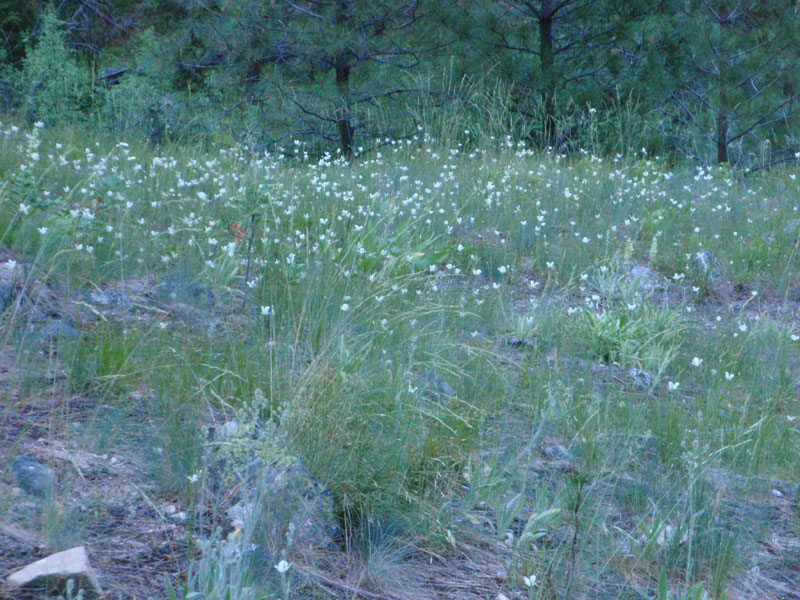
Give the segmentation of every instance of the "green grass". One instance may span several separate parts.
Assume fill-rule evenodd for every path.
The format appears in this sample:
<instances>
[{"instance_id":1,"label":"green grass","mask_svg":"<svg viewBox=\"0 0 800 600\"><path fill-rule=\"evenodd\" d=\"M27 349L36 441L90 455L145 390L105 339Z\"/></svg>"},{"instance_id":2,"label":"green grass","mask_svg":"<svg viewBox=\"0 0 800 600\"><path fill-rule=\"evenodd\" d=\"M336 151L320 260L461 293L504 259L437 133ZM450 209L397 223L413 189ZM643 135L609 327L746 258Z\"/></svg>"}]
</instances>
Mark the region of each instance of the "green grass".
<instances>
[{"instance_id":1,"label":"green grass","mask_svg":"<svg viewBox=\"0 0 800 600\"><path fill-rule=\"evenodd\" d=\"M666 597L657 589L661 572L678 595L697 583L717 599L750 564L758 542L774 527L766 510L773 479L796 484L799 478L797 334L793 320L799 287L797 245L783 230L799 214L794 170L753 175L668 166L656 159L633 162L535 153L520 145L468 148L430 140L393 144L348 164L330 157L297 162L229 147L216 152L81 140L74 132L4 127L0 131L0 241L28 270L27 291L51 286L58 311L82 330L78 337L61 341L58 353L41 359L65 370L66 382L47 393L92 397L106 411L95 413L91 438L98 447L120 438L115 428L140 424L128 443L146 454L159 497L196 505L203 494L189 478L207 467L208 426L261 398L250 418L275 425L286 447L332 496L343 547L324 558L286 549L293 590L313 595L315 568L347 561L350 585L410 597L423 592L411 574L448 564L457 578L460 556L504 568L497 590L521 590L531 598L603 597L603 582L616 581L622 597ZM210 598L235 597L280 597L287 590L276 571L260 571L217 533L200 544L185 588ZM17 353L38 349L27 328L35 319L22 304L4 313L5 344ZM731 295L719 298L693 269L693 255L707 249L719 258ZM93 303L89 294L104 289L130 295L136 302L109 308ZM665 284L649 291L628 276L631 265L648 266ZM571 457L559 464L541 451L558 443ZM633 367L654 376L648 385L637 386L627 373ZM193 534L204 540L212 523L191 522ZM23 394L1 413L6 420L27 401ZM63 537L59 515L50 510L52 536ZM26 375L24 391L33 396L38 380Z\"/></svg>"}]
</instances>

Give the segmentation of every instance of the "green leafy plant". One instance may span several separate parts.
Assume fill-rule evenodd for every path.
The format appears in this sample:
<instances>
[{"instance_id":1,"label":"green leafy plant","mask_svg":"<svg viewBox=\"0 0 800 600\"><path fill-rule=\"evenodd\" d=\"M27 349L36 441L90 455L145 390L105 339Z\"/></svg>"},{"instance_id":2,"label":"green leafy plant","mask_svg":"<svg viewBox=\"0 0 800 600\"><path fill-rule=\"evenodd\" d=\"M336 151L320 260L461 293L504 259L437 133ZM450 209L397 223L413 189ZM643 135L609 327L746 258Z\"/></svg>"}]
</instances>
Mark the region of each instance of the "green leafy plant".
<instances>
[{"instance_id":1,"label":"green leafy plant","mask_svg":"<svg viewBox=\"0 0 800 600\"><path fill-rule=\"evenodd\" d=\"M659 576L657 594L653 600L705 600L708 596L702 584L698 583L683 592L679 592L675 595L668 593L668 587L666 571L662 569ZM724 600L728 596L723 592L718 600Z\"/></svg>"},{"instance_id":2,"label":"green leafy plant","mask_svg":"<svg viewBox=\"0 0 800 600\"><path fill-rule=\"evenodd\" d=\"M196 598L207 600L265 600L276 597L277 585L270 586L268 581L260 582L256 580L251 562L257 557L248 551L248 536L237 530L226 536L216 529L209 537L199 540L197 555L189 565L187 580L178 590L166 578L167 596L169 600L190 600Z\"/></svg>"},{"instance_id":3,"label":"green leafy plant","mask_svg":"<svg viewBox=\"0 0 800 600\"><path fill-rule=\"evenodd\" d=\"M623 273L620 266L612 264L609 268L597 268L589 281L598 294L594 306L581 308L573 327L579 338L585 340L592 355L607 364L618 363L624 366L641 366L661 373L677 353L682 336L690 326L676 309L654 306L648 299L649 295L642 291L641 282Z\"/></svg>"},{"instance_id":4,"label":"green leafy plant","mask_svg":"<svg viewBox=\"0 0 800 600\"><path fill-rule=\"evenodd\" d=\"M31 118L41 120L49 124L83 119L92 104L91 81L88 70L81 66L74 55L65 47L63 30L64 24L57 18L54 8L50 7L44 12L41 31L34 44L27 48L26 55L17 85L21 96L23 108Z\"/></svg>"}]
</instances>

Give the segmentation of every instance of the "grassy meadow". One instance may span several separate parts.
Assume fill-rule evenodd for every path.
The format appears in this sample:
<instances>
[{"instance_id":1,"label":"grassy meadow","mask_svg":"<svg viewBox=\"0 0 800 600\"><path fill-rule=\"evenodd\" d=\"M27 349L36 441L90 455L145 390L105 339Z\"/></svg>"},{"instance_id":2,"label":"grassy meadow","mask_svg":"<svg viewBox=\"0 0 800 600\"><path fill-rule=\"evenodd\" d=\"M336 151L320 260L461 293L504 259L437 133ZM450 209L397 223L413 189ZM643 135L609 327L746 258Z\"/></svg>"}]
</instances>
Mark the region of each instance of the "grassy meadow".
<instances>
[{"instance_id":1,"label":"grassy meadow","mask_svg":"<svg viewBox=\"0 0 800 600\"><path fill-rule=\"evenodd\" d=\"M411 140L386 142L349 163L333 155L308 156L299 142L287 154L258 154L236 147L156 146L87 137L76 131L5 123L0 128L0 278L7 291L0 332L0 522L27 531L52 553L84 543L111 598L295 598L480 599L795 598L800 585L800 361L800 256L800 187L794 167L755 174L672 164L645 154L599 158L589 151L566 155L538 152L510 138L469 145L419 134ZM285 499L232 521L229 510L248 492L255 503L276 484L267 476L290 462L312 479L314 494L288 486ZM56 482L43 498L30 498L16 484L10 464L25 454L52 468ZM332 533L316 543L281 509L299 500L328 506L314 514ZM258 476L218 473L222 450L257 460ZM0 564L2 574L27 563L9 552Z\"/></svg>"}]
</instances>

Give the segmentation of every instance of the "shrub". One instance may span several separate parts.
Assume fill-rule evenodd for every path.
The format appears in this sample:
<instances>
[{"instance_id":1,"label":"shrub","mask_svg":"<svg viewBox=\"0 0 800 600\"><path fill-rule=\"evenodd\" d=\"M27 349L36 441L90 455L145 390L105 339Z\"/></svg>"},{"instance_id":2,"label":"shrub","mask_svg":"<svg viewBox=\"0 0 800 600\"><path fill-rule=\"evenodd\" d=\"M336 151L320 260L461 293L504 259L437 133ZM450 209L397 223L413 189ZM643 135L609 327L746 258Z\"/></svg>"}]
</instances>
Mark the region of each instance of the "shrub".
<instances>
[{"instance_id":1,"label":"shrub","mask_svg":"<svg viewBox=\"0 0 800 600\"><path fill-rule=\"evenodd\" d=\"M74 54L64 44L63 24L52 9L48 9L43 16L41 33L37 36L37 43L26 48L26 54L16 87L18 93L21 98L21 107L29 118L43 121L50 125L66 121L75 121L84 118L92 104L92 89L89 71L79 64Z\"/></svg>"}]
</instances>

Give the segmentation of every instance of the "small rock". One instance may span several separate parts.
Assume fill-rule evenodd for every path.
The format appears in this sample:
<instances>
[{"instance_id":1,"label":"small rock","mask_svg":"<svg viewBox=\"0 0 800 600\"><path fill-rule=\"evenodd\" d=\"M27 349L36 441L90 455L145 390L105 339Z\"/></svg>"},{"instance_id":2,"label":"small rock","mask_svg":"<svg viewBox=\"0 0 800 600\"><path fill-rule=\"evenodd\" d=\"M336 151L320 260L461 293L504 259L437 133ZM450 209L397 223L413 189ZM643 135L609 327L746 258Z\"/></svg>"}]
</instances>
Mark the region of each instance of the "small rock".
<instances>
[{"instance_id":1,"label":"small rock","mask_svg":"<svg viewBox=\"0 0 800 600\"><path fill-rule=\"evenodd\" d=\"M215 432L215 437L217 441L221 441L225 439L234 433L240 426L238 422L234 420L225 423L218 427Z\"/></svg>"},{"instance_id":2,"label":"small rock","mask_svg":"<svg viewBox=\"0 0 800 600\"><path fill-rule=\"evenodd\" d=\"M664 547L665 545L673 543L677 540L681 545L688 539L688 534L684 532L679 539L677 538L678 530L670 524L666 524L657 537L656 542L659 546Z\"/></svg>"},{"instance_id":3,"label":"small rock","mask_svg":"<svg viewBox=\"0 0 800 600\"><path fill-rule=\"evenodd\" d=\"M500 582L506 581L508 578L508 574L506 570L502 568L498 568L495 573L495 579Z\"/></svg>"},{"instance_id":4,"label":"small rock","mask_svg":"<svg viewBox=\"0 0 800 600\"><path fill-rule=\"evenodd\" d=\"M177 522L184 524L187 522L188 518L187 513L184 511L180 511L170 515L170 518Z\"/></svg>"},{"instance_id":5,"label":"small rock","mask_svg":"<svg viewBox=\"0 0 800 600\"><path fill-rule=\"evenodd\" d=\"M214 294L209 287L198 282L189 281L179 274L172 274L161 279L157 286L157 293L160 299L186 303L199 308L210 308L214 307L216 300Z\"/></svg>"},{"instance_id":6,"label":"small rock","mask_svg":"<svg viewBox=\"0 0 800 600\"><path fill-rule=\"evenodd\" d=\"M653 375L643 370L636 368L631 368L628 372L636 386L648 389L654 385L655 379Z\"/></svg>"},{"instance_id":7,"label":"small rock","mask_svg":"<svg viewBox=\"0 0 800 600\"><path fill-rule=\"evenodd\" d=\"M52 470L33 459L21 456L15 459L12 464L12 469L16 476L19 486L29 494L40 497L46 497L52 490L55 483L55 475Z\"/></svg>"},{"instance_id":8,"label":"small rock","mask_svg":"<svg viewBox=\"0 0 800 600\"><path fill-rule=\"evenodd\" d=\"M79 589L89 592L98 597L103 597L104 593L90 564L84 547L80 546L51 555L14 572L6 579L5 586L11 598L21 588L65 589L68 579L75 580Z\"/></svg>"},{"instance_id":9,"label":"small rock","mask_svg":"<svg viewBox=\"0 0 800 600\"><path fill-rule=\"evenodd\" d=\"M230 507L226 512L228 518L235 529L244 529L255 513L257 509L255 503L242 503L240 502Z\"/></svg>"},{"instance_id":10,"label":"small rock","mask_svg":"<svg viewBox=\"0 0 800 600\"><path fill-rule=\"evenodd\" d=\"M644 455L656 456L659 452L661 444L659 438L651 434L647 434L642 437L637 445L638 452Z\"/></svg>"},{"instance_id":11,"label":"small rock","mask_svg":"<svg viewBox=\"0 0 800 600\"><path fill-rule=\"evenodd\" d=\"M208 308L214 307L216 301L214 294L206 285L197 282L193 282L188 285L187 292L193 304Z\"/></svg>"},{"instance_id":12,"label":"small rock","mask_svg":"<svg viewBox=\"0 0 800 600\"><path fill-rule=\"evenodd\" d=\"M507 596L502 593L498 593L495 597L495 599L493 600L510 600Z\"/></svg>"},{"instance_id":13,"label":"small rock","mask_svg":"<svg viewBox=\"0 0 800 600\"><path fill-rule=\"evenodd\" d=\"M20 281L24 279L24 275L22 266L14 260L6 260L0 264L0 281L11 284L19 283Z\"/></svg>"},{"instance_id":14,"label":"small rock","mask_svg":"<svg viewBox=\"0 0 800 600\"><path fill-rule=\"evenodd\" d=\"M628 271L628 277L632 282L636 282L641 290L648 293L653 291L658 288L663 286L661 278L653 271L645 266L637 265L631 265Z\"/></svg>"},{"instance_id":15,"label":"small rock","mask_svg":"<svg viewBox=\"0 0 800 600\"><path fill-rule=\"evenodd\" d=\"M534 346L533 342L524 338L520 338L518 335L514 334L506 339L506 344L512 347L517 348L530 348Z\"/></svg>"},{"instance_id":16,"label":"small rock","mask_svg":"<svg viewBox=\"0 0 800 600\"><path fill-rule=\"evenodd\" d=\"M443 402L455 395L455 392L451 386L443 379L428 371L420 380L420 386L424 388L426 396Z\"/></svg>"},{"instance_id":17,"label":"small rock","mask_svg":"<svg viewBox=\"0 0 800 600\"><path fill-rule=\"evenodd\" d=\"M779 498L783 497L784 494L779 490L777 489L772 489L771 492L772 496Z\"/></svg>"},{"instance_id":18,"label":"small rock","mask_svg":"<svg viewBox=\"0 0 800 600\"><path fill-rule=\"evenodd\" d=\"M93 302L100 305L105 306L109 306L112 302L112 300L107 292L100 291L102 292L93 292L89 294L89 299Z\"/></svg>"},{"instance_id":19,"label":"small rock","mask_svg":"<svg viewBox=\"0 0 800 600\"><path fill-rule=\"evenodd\" d=\"M450 385L443 381L441 381L439 387L439 391L440 395L447 397L452 397L455 393L454 389Z\"/></svg>"},{"instance_id":20,"label":"small rock","mask_svg":"<svg viewBox=\"0 0 800 600\"><path fill-rule=\"evenodd\" d=\"M16 288L11 284L6 282L0 281L0 312L4 311L11 305L14 300L16 293Z\"/></svg>"},{"instance_id":21,"label":"small rock","mask_svg":"<svg viewBox=\"0 0 800 600\"><path fill-rule=\"evenodd\" d=\"M542 445L541 450L542 454L547 458L555 460L568 461L572 461L572 455L563 445L557 444L552 445Z\"/></svg>"},{"instance_id":22,"label":"small rock","mask_svg":"<svg viewBox=\"0 0 800 600\"><path fill-rule=\"evenodd\" d=\"M42 342L49 342L56 341L60 339L75 338L78 334L78 330L61 320L53 320L46 324L40 331L39 336Z\"/></svg>"},{"instance_id":23,"label":"small rock","mask_svg":"<svg viewBox=\"0 0 800 600\"><path fill-rule=\"evenodd\" d=\"M430 371L414 379L413 380L413 387L417 389L421 395L431 400L437 401L443 405L451 398L455 395L454 389L445 381ZM412 380L409 376L408 380Z\"/></svg>"},{"instance_id":24,"label":"small rock","mask_svg":"<svg viewBox=\"0 0 800 600\"><path fill-rule=\"evenodd\" d=\"M707 250L701 250L694 255L691 267L694 278L699 280L704 284L708 293L724 296L728 295L732 292L732 288L726 277L724 268L714 254Z\"/></svg>"},{"instance_id":25,"label":"small rock","mask_svg":"<svg viewBox=\"0 0 800 600\"><path fill-rule=\"evenodd\" d=\"M128 308L131 304L131 299L122 291L112 289L110 290L102 290L89 293L88 297L91 302L106 307L117 307Z\"/></svg>"},{"instance_id":26,"label":"small rock","mask_svg":"<svg viewBox=\"0 0 800 600\"><path fill-rule=\"evenodd\" d=\"M163 508L163 512L168 515L172 515L176 513L177 511L177 507L173 504L168 504Z\"/></svg>"}]
</instances>

